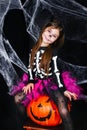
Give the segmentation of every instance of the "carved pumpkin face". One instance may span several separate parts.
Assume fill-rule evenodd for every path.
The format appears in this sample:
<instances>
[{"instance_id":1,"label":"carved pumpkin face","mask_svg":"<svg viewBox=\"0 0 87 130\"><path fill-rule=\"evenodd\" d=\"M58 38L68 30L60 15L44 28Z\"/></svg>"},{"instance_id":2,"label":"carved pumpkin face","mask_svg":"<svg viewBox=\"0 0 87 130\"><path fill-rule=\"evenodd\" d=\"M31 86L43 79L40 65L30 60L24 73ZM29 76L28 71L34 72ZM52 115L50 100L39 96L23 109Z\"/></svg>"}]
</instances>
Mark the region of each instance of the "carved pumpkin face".
<instances>
[{"instance_id":1,"label":"carved pumpkin face","mask_svg":"<svg viewBox=\"0 0 87 130\"><path fill-rule=\"evenodd\" d=\"M32 100L31 102L27 107L27 114L32 120L38 124L45 126L55 126L61 123L62 121L58 111L58 109L56 105L54 103L49 97L50 96L43 95L45 96L41 96L36 100Z\"/></svg>"},{"instance_id":2,"label":"carved pumpkin face","mask_svg":"<svg viewBox=\"0 0 87 130\"><path fill-rule=\"evenodd\" d=\"M43 95L44 96L40 96L37 100L32 100L27 107L27 114L31 119L32 120L36 123L43 126L55 126L62 123L62 120L58 111L58 109L54 102L53 101L49 96ZM71 109L71 104L69 101L68 106L69 112Z\"/></svg>"}]
</instances>

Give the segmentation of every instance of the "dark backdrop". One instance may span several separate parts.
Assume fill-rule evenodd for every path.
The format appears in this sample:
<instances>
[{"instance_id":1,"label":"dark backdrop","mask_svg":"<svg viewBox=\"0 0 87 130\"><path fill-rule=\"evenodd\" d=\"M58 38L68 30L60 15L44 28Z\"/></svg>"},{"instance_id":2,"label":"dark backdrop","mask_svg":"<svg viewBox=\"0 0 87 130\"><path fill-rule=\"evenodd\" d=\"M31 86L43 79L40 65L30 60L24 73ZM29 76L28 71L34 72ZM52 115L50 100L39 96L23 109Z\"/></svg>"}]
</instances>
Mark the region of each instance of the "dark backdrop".
<instances>
[{"instance_id":1,"label":"dark backdrop","mask_svg":"<svg viewBox=\"0 0 87 130\"><path fill-rule=\"evenodd\" d=\"M33 39L30 36L27 32L26 30L26 26L24 16L22 10L19 10L15 9L17 10L12 10L8 12L5 18L5 20L3 28L3 36L7 39L9 39L10 43L13 48L17 53L20 58L26 66L27 68L28 62L28 54L30 50L30 49L34 43ZM19 112L14 102L14 100L12 96L11 98L9 94L8 96L8 88L2 76L3 75L0 75L0 79L1 83L0 90L0 127L1 130L8 130L6 129L13 130L20 130L22 129L23 119L25 119L25 115L21 115L20 110ZM66 59L66 61L70 61L72 63L80 65L86 65L87 67L87 62L86 58L87 52L87 44L81 44L77 41L72 41L67 41L67 44L65 44L65 45L62 52L64 52L64 56L61 52L62 58ZM85 123L86 121L87 123L86 114L87 116L86 110L87 106L85 103L81 102L80 103L76 102L78 103L72 103L74 104L72 109L75 113L79 114L81 113L80 110L81 110L83 115L78 115L80 116L79 120L73 113L72 115L75 121L75 123L81 122L80 118L83 118ZM14 65L14 66L20 77L23 73L23 71L18 68ZM87 5L86 1L80 0L75 0L77 1L83 5L87 7ZM86 129L87 127L84 122L84 129ZM81 124L76 124L76 126L79 126ZM25 2L25 0L22 0L22 2ZM78 59L76 58L77 56L78 58ZM74 42L74 46L73 43L73 42ZM76 48L75 46L76 44ZM67 49L66 48L67 45ZM67 53L68 51L68 55ZM79 53L77 53L78 51ZM76 106L76 110L75 108ZM78 129L80 130L80 128ZM72 44L69 44L70 43ZM80 49L80 52L79 51ZM86 109L83 109L84 108Z\"/></svg>"}]
</instances>

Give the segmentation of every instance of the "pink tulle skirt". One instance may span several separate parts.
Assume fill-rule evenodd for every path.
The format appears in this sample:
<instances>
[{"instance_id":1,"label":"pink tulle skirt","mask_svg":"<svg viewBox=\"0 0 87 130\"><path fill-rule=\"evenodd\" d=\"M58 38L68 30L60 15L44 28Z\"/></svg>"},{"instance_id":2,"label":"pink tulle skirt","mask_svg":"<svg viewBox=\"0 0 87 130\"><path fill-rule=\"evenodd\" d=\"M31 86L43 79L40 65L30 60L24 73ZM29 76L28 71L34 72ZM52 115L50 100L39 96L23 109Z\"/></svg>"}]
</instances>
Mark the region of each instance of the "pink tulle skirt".
<instances>
[{"instance_id":1,"label":"pink tulle skirt","mask_svg":"<svg viewBox=\"0 0 87 130\"><path fill-rule=\"evenodd\" d=\"M35 78L34 88L31 93L26 94L24 99L23 99L21 103L25 106L27 106L27 105L32 99L36 99L41 95L47 94L50 95L49 92L50 94L50 90L58 90L58 86L54 83L52 78L45 79L41 80L42 79ZM83 91L83 89L79 86L77 85L76 80L76 79L71 76L70 73L71 72L66 71L62 73L62 76L65 88L69 91L77 94L79 99L80 94L81 95ZM11 93L11 95L15 96L17 94L21 92L22 92L23 87L27 85L28 83L28 75L26 74L24 74L22 78L17 84L16 86L15 84Z\"/></svg>"},{"instance_id":2,"label":"pink tulle skirt","mask_svg":"<svg viewBox=\"0 0 87 130\"><path fill-rule=\"evenodd\" d=\"M83 91L82 87L77 84L77 82L76 78L73 78L70 73L71 72L66 71L62 73L62 78L66 89L71 92L74 93L76 93L78 95L78 99L79 97L83 92Z\"/></svg>"},{"instance_id":3,"label":"pink tulle skirt","mask_svg":"<svg viewBox=\"0 0 87 130\"><path fill-rule=\"evenodd\" d=\"M52 90L57 90L58 88L58 87L53 81L52 83L52 78L44 79L43 80L41 79L35 78L34 88L31 92L31 93L26 94L25 98L23 99L21 103L25 106L27 106L28 103L33 99L37 99L40 95L44 95L45 94L49 95L51 89ZM12 91L11 94L12 95L14 96L19 93L21 94L23 87L27 85L28 83L28 75L26 74L24 74L22 78L23 79L19 81L21 82L17 83L19 84L14 86Z\"/></svg>"}]
</instances>

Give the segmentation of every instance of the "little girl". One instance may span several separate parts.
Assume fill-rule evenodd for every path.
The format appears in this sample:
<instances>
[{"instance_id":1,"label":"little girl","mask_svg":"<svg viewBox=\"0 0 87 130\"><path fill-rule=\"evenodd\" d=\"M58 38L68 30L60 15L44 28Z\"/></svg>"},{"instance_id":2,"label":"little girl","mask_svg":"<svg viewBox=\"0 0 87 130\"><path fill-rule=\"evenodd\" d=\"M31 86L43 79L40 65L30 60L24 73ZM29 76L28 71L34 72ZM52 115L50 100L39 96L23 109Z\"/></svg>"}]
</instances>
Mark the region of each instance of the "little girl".
<instances>
[{"instance_id":1,"label":"little girl","mask_svg":"<svg viewBox=\"0 0 87 130\"><path fill-rule=\"evenodd\" d=\"M77 95L74 93L72 93L65 89L62 78L61 77L61 72L58 63L58 50L60 47L64 42L64 34L62 24L61 26L60 22L52 21L45 25L40 34L40 36L37 42L32 49L29 60L28 72L29 76L29 80L27 85L22 88L23 92L27 95L33 93L33 97L37 97L37 90L41 95L41 93L46 92L52 99L53 97L54 102L57 104L59 112L62 118L65 130L73 130L72 122L67 108L67 100L66 100L68 97L71 102L72 98L75 100L77 99Z\"/></svg>"},{"instance_id":2,"label":"little girl","mask_svg":"<svg viewBox=\"0 0 87 130\"><path fill-rule=\"evenodd\" d=\"M70 116L67 106L67 98L71 101L72 99L76 100L78 97L78 96L75 92L69 91L68 91L69 89L66 90L66 86L65 88L64 83L65 82L62 77L62 74L61 69L59 65L58 58L58 51L63 44L64 42L64 31L62 26L60 23L60 22L53 20L55 21L50 22L44 26L40 34L40 36L37 42L32 49L29 59L28 74L28 76L26 75L23 76L22 82L19 83L18 86L16 85L13 90L11 94L11 95L15 95L14 96L15 101L20 108L21 112L22 111L22 107L21 104L23 104L23 106L27 106L30 101L39 97L40 95L45 94L49 95L54 101L58 107L58 110L62 118L64 129L65 130L73 130L72 122Z\"/></svg>"}]
</instances>

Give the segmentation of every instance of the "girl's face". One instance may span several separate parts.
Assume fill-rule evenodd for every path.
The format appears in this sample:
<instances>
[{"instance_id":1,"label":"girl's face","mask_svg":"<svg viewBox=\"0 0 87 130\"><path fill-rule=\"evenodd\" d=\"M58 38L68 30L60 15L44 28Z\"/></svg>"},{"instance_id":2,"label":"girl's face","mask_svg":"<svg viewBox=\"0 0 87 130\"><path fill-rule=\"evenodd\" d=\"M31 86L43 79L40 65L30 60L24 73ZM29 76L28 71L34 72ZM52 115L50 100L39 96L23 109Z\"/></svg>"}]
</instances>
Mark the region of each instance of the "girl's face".
<instances>
[{"instance_id":1,"label":"girl's face","mask_svg":"<svg viewBox=\"0 0 87 130\"><path fill-rule=\"evenodd\" d=\"M48 45L53 43L58 39L59 35L59 29L57 28L53 28L55 27L52 26L48 27L43 31L42 36L42 46L48 46Z\"/></svg>"}]
</instances>

